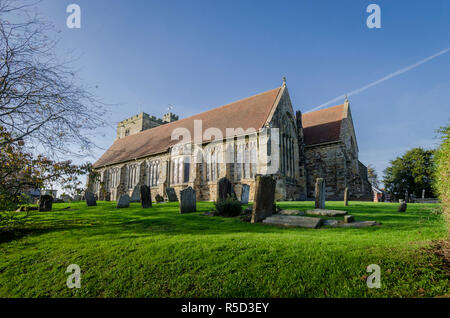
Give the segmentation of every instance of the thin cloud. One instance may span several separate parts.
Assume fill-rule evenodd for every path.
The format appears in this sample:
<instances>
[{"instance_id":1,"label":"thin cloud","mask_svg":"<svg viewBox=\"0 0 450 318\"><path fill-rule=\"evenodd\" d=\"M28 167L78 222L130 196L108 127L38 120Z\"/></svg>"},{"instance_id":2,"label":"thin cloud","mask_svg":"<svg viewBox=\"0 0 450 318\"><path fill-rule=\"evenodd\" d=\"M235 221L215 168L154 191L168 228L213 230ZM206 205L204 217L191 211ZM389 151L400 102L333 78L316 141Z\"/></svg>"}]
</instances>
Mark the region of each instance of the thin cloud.
<instances>
[{"instance_id":1,"label":"thin cloud","mask_svg":"<svg viewBox=\"0 0 450 318\"><path fill-rule=\"evenodd\" d=\"M314 111L324 107L348 97L358 94L372 87L390 79L400 75L413 69L429 61L446 53L450 51L450 47L419 61L411 65L396 71L382 78L360 88L350 92L347 94L341 95L331 100L312 109L306 112L306 113Z\"/></svg>"}]
</instances>

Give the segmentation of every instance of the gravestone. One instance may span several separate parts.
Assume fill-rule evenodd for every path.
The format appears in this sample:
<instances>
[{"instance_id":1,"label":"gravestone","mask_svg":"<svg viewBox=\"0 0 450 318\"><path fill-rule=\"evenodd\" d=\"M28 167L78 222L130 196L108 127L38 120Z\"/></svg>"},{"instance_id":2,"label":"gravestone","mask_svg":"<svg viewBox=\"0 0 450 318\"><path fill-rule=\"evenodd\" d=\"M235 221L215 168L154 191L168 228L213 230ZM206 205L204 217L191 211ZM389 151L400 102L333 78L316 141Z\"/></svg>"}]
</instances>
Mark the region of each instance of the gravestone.
<instances>
[{"instance_id":1,"label":"gravestone","mask_svg":"<svg viewBox=\"0 0 450 318\"><path fill-rule=\"evenodd\" d=\"M219 180L217 184L217 195L216 202L224 201L228 197L232 197L236 198L236 195L233 189L232 183L225 177L224 177L220 179Z\"/></svg>"},{"instance_id":2,"label":"gravestone","mask_svg":"<svg viewBox=\"0 0 450 318\"><path fill-rule=\"evenodd\" d=\"M266 218L271 216L274 212L275 189L276 181L269 175L257 175L255 185L255 194L252 215L251 223L255 223L260 221Z\"/></svg>"},{"instance_id":3,"label":"gravestone","mask_svg":"<svg viewBox=\"0 0 450 318\"><path fill-rule=\"evenodd\" d=\"M345 215L344 218L344 223L350 223L354 222L354 216L350 215Z\"/></svg>"},{"instance_id":4,"label":"gravestone","mask_svg":"<svg viewBox=\"0 0 450 318\"><path fill-rule=\"evenodd\" d=\"M318 178L316 179L315 188L315 208L318 209L325 209L325 180L322 178Z\"/></svg>"},{"instance_id":5,"label":"gravestone","mask_svg":"<svg viewBox=\"0 0 450 318\"><path fill-rule=\"evenodd\" d=\"M42 212L47 212L52 210L53 197L50 195L43 195L40 197L39 204L39 211Z\"/></svg>"},{"instance_id":6,"label":"gravestone","mask_svg":"<svg viewBox=\"0 0 450 318\"><path fill-rule=\"evenodd\" d=\"M74 195L73 201L78 202L76 201L81 201L81 196L79 195Z\"/></svg>"},{"instance_id":7,"label":"gravestone","mask_svg":"<svg viewBox=\"0 0 450 318\"><path fill-rule=\"evenodd\" d=\"M244 204L248 204L249 200L250 185L244 184L242 186L241 199L241 203Z\"/></svg>"},{"instance_id":8,"label":"gravestone","mask_svg":"<svg viewBox=\"0 0 450 318\"><path fill-rule=\"evenodd\" d=\"M314 215L327 216L331 217L342 216L347 215L347 211L336 210L320 209L315 209L311 210L307 210L305 214Z\"/></svg>"},{"instance_id":9,"label":"gravestone","mask_svg":"<svg viewBox=\"0 0 450 318\"><path fill-rule=\"evenodd\" d=\"M97 206L95 197L93 193L88 191L89 192L85 192L85 198L87 206Z\"/></svg>"},{"instance_id":10,"label":"gravestone","mask_svg":"<svg viewBox=\"0 0 450 318\"><path fill-rule=\"evenodd\" d=\"M422 192L422 199L426 198L425 197L425 189L423 189Z\"/></svg>"},{"instance_id":11,"label":"gravestone","mask_svg":"<svg viewBox=\"0 0 450 318\"><path fill-rule=\"evenodd\" d=\"M263 220L262 223L267 224L274 225L284 227L294 227L311 228L316 229L320 227L322 223L322 219L313 217L296 216L290 215L274 215Z\"/></svg>"},{"instance_id":12,"label":"gravestone","mask_svg":"<svg viewBox=\"0 0 450 318\"><path fill-rule=\"evenodd\" d=\"M304 211L294 210L282 210L277 214L284 215L289 215L302 216L306 213Z\"/></svg>"},{"instance_id":13,"label":"gravestone","mask_svg":"<svg viewBox=\"0 0 450 318\"><path fill-rule=\"evenodd\" d=\"M138 185L136 185L133 190L132 195L130 201L131 202L140 202L140 186Z\"/></svg>"},{"instance_id":14,"label":"gravestone","mask_svg":"<svg viewBox=\"0 0 450 318\"><path fill-rule=\"evenodd\" d=\"M149 187L145 185L141 185L140 188L140 199L142 208L146 209L147 208L151 208L152 206L151 194L150 189Z\"/></svg>"},{"instance_id":15,"label":"gravestone","mask_svg":"<svg viewBox=\"0 0 450 318\"><path fill-rule=\"evenodd\" d=\"M196 191L191 187L189 187L185 189L180 191L180 212L181 214L191 212L196 212Z\"/></svg>"},{"instance_id":16,"label":"gravestone","mask_svg":"<svg viewBox=\"0 0 450 318\"><path fill-rule=\"evenodd\" d=\"M166 192L168 197L168 201L171 202L177 202L178 200L176 193L174 188L170 187L168 187L167 189L166 187Z\"/></svg>"},{"instance_id":17,"label":"gravestone","mask_svg":"<svg viewBox=\"0 0 450 318\"><path fill-rule=\"evenodd\" d=\"M111 193L109 192L107 192L105 196L105 201L109 201L107 202L111 201Z\"/></svg>"},{"instance_id":18,"label":"gravestone","mask_svg":"<svg viewBox=\"0 0 450 318\"><path fill-rule=\"evenodd\" d=\"M117 208L128 208L130 204L130 200L131 202L129 195L125 194L123 195L121 195L117 203Z\"/></svg>"},{"instance_id":19,"label":"gravestone","mask_svg":"<svg viewBox=\"0 0 450 318\"><path fill-rule=\"evenodd\" d=\"M68 195L63 194L63 195L60 196L60 199L65 203L67 203L73 201L73 198Z\"/></svg>"},{"instance_id":20,"label":"gravestone","mask_svg":"<svg viewBox=\"0 0 450 318\"><path fill-rule=\"evenodd\" d=\"M159 194L156 194L155 199L157 203L159 203L164 202L164 198Z\"/></svg>"},{"instance_id":21,"label":"gravestone","mask_svg":"<svg viewBox=\"0 0 450 318\"><path fill-rule=\"evenodd\" d=\"M403 200L399 200L400 206L399 204L398 212L405 212L407 208L407 203Z\"/></svg>"},{"instance_id":22,"label":"gravestone","mask_svg":"<svg viewBox=\"0 0 450 318\"><path fill-rule=\"evenodd\" d=\"M344 191L344 205L347 206L348 206L348 188L346 187Z\"/></svg>"}]
</instances>

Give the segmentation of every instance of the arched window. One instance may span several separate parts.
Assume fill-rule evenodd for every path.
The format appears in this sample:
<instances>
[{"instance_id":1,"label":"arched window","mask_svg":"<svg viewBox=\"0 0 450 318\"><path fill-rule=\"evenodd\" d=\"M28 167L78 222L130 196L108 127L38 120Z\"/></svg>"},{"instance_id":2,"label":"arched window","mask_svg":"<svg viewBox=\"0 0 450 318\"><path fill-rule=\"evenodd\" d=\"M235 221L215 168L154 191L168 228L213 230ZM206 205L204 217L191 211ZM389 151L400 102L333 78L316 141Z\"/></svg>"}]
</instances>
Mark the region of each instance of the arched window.
<instances>
[{"instance_id":1,"label":"arched window","mask_svg":"<svg viewBox=\"0 0 450 318\"><path fill-rule=\"evenodd\" d=\"M178 176L177 183L182 183L183 173L183 158L178 158Z\"/></svg>"},{"instance_id":2,"label":"arched window","mask_svg":"<svg viewBox=\"0 0 450 318\"><path fill-rule=\"evenodd\" d=\"M178 161L179 160L175 159L173 161L173 182L171 183L176 184L178 183Z\"/></svg>"},{"instance_id":3,"label":"arched window","mask_svg":"<svg viewBox=\"0 0 450 318\"><path fill-rule=\"evenodd\" d=\"M190 159L189 157L185 157L184 160L184 175L183 182L185 183L189 182L190 172Z\"/></svg>"},{"instance_id":4,"label":"arched window","mask_svg":"<svg viewBox=\"0 0 450 318\"><path fill-rule=\"evenodd\" d=\"M128 176L127 180L128 188L131 189L135 187L139 180L139 173L137 165L129 165L127 171L128 169Z\"/></svg>"},{"instance_id":5,"label":"arched window","mask_svg":"<svg viewBox=\"0 0 450 318\"><path fill-rule=\"evenodd\" d=\"M208 150L207 149L206 158L206 180L209 181L215 181L218 177L220 173L219 167L219 153L218 148L213 148Z\"/></svg>"},{"instance_id":6,"label":"arched window","mask_svg":"<svg viewBox=\"0 0 450 318\"><path fill-rule=\"evenodd\" d=\"M250 178L254 178L256 173L257 167L257 155L256 153L257 149L256 141L252 141L250 144Z\"/></svg>"},{"instance_id":7,"label":"arched window","mask_svg":"<svg viewBox=\"0 0 450 318\"><path fill-rule=\"evenodd\" d=\"M148 180L147 182L148 186L157 186L159 181L159 160L154 160L156 161L152 161L148 162L147 166L148 172Z\"/></svg>"},{"instance_id":8,"label":"arched window","mask_svg":"<svg viewBox=\"0 0 450 318\"><path fill-rule=\"evenodd\" d=\"M172 184L178 184L185 183L189 182L190 174L190 157L186 156L182 157L180 157L172 159L172 164L171 179L170 179ZM155 166L158 171L155 172L155 176L159 177L159 163L155 164Z\"/></svg>"},{"instance_id":9,"label":"arched window","mask_svg":"<svg viewBox=\"0 0 450 318\"><path fill-rule=\"evenodd\" d=\"M236 181L238 181L242 179L242 169L244 161L244 146L243 144L239 144L235 147L237 148L236 155L236 166L235 164L236 169L235 173Z\"/></svg>"},{"instance_id":10,"label":"arched window","mask_svg":"<svg viewBox=\"0 0 450 318\"><path fill-rule=\"evenodd\" d=\"M118 183L118 168L113 168L110 170L109 187L110 189L113 188L117 187Z\"/></svg>"},{"instance_id":11,"label":"arched window","mask_svg":"<svg viewBox=\"0 0 450 318\"><path fill-rule=\"evenodd\" d=\"M250 154L248 141L244 146L244 170L243 177L246 179L250 178Z\"/></svg>"},{"instance_id":12,"label":"arched window","mask_svg":"<svg viewBox=\"0 0 450 318\"><path fill-rule=\"evenodd\" d=\"M216 162L216 153L215 148L212 152L211 157L211 181L215 181L216 179L216 167L215 167L217 163Z\"/></svg>"}]
</instances>

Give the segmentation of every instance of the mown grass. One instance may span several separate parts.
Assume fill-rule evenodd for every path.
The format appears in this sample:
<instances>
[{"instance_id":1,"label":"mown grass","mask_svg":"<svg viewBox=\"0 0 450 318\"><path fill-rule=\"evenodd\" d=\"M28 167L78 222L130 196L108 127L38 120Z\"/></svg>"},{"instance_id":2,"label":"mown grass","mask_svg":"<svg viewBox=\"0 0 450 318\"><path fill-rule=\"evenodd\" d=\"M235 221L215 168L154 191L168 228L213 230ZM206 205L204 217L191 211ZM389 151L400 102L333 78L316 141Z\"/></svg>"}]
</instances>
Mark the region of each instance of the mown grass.
<instances>
[{"instance_id":1,"label":"mown grass","mask_svg":"<svg viewBox=\"0 0 450 318\"><path fill-rule=\"evenodd\" d=\"M450 293L448 279L442 269L442 261L431 252L431 241L446 237L447 229L441 214L437 213L437 205L425 204L409 204L406 214L396 212L398 204L353 202L346 209L359 220L375 220L381 222L382 226L358 229L344 228L298 229L283 229L266 225L245 223L236 218L209 217L201 214L212 209L214 204L207 202L198 203L198 213L180 215L176 203L154 204L152 209L143 210L135 203L128 209L116 209L113 202L99 202L97 207L88 207L81 203L55 204L52 212L33 213L29 223L14 232L0 235L0 297L431 297ZM79 264L82 272L80 289L69 289L66 285L66 267L71 264ZM369 289L366 284L366 266L377 263L381 268L381 289ZM282 208L305 210L313 207L313 202L278 202ZM343 202L327 202L327 209L344 209ZM72 210L62 210L70 205Z\"/></svg>"}]
</instances>

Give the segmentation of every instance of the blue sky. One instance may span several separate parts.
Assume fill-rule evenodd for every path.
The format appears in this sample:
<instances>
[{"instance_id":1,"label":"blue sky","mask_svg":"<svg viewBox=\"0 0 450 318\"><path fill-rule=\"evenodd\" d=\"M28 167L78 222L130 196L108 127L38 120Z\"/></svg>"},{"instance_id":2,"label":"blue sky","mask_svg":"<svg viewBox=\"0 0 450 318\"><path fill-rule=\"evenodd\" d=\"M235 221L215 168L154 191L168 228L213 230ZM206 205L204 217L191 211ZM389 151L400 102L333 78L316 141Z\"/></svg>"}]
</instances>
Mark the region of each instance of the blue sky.
<instances>
[{"instance_id":1,"label":"blue sky","mask_svg":"<svg viewBox=\"0 0 450 318\"><path fill-rule=\"evenodd\" d=\"M96 95L109 105L108 116L112 126L100 133L96 141L103 148L108 148L115 138L115 125L120 121L141 111L160 117L167 109L168 103L175 106L173 111L183 118L281 85L283 76L287 76L287 84L295 110L307 111L336 97L359 88L442 50L450 47L450 0L418 1L341 0L317 1L264 1L248 0L208 1L186 0L170 1L44 0L39 6L41 11L61 32L62 39L58 53L65 58L69 52L80 57L74 64L83 82L96 87ZM374 165L380 174L389 161L410 148L418 146L429 148L436 146L436 129L448 123L450 116L450 52L432 60L406 73L378 85L350 98L362 163ZM67 29L66 24L66 8L71 2L81 6L82 20L81 29ZM366 7L374 2L381 7L381 29L369 29L366 25ZM93 161L101 155L102 150L98 150L87 160Z\"/></svg>"}]
</instances>

